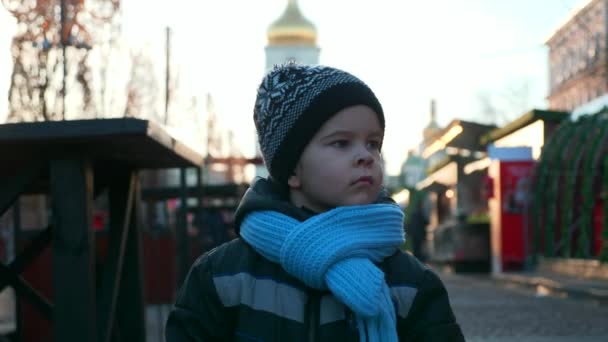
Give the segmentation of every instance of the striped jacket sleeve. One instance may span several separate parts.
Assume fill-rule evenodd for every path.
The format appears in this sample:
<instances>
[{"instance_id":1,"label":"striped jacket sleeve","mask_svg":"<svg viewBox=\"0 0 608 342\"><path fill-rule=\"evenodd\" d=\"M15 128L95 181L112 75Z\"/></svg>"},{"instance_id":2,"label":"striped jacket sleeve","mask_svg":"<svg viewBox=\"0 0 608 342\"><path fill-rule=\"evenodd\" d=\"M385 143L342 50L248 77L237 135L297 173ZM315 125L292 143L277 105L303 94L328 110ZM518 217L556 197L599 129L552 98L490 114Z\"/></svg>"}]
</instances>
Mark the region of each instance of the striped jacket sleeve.
<instances>
[{"instance_id":1,"label":"striped jacket sleeve","mask_svg":"<svg viewBox=\"0 0 608 342\"><path fill-rule=\"evenodd\" d=\"M229 311L221 303L214 285L208 256L204 255L193 265L180 290L174 307L170 313L166 324L165 335L167 342L193 342L222 341L229 340L232 334Z\"/></svg>"},{"instance_id":2,"label":"striped jacket sleeve","mask_svg":"<svg viewBox=\"0 0 608 342\"><path fill-rule=\"evenodd\" d=\"M426 269L406 320L399 320L398 327L398 332L401 340L416 342L464 342L465 340L451 308L447 291L438 276L430 270Z\"/></svg>"}]
</instances>

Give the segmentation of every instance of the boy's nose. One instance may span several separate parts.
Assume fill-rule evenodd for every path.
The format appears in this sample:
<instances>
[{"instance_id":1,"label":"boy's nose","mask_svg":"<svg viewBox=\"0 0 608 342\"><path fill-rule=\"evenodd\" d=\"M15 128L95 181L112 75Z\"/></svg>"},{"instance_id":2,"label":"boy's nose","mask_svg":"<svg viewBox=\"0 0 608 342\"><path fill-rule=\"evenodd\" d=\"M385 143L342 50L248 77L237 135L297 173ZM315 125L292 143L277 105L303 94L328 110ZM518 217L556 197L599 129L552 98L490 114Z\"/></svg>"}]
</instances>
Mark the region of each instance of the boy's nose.
<instances>
[{"instance_id":1,"label":"boy's nose","mask_svg":"<svg viewBox=\"0 0 608 342\"><path fill-rule=\"evenodd\" d=\"M358 153L355 160L357 166L368 166L374 163L374 159L372 155L369 151L365 150Z\"/></svg>"}]
</instances>

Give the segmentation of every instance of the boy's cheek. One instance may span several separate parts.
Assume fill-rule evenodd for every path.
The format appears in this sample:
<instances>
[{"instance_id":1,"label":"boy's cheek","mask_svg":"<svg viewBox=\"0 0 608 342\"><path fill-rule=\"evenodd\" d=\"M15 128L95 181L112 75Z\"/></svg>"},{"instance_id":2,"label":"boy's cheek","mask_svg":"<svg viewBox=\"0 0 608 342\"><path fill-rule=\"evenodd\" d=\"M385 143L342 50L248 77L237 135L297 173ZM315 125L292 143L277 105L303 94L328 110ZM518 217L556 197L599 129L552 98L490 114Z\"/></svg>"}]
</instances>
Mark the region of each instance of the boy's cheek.
<instances>
[{"instance_id":1,"label":"boy's cheek","mask_svg":"<svg viewBox=\"0 0 608 342\"><path fill-rule=\"evenodd\" d=\"M383 181L384 173L384 167L383 163L379 163L378 165L378 169L380 181L381 182Z\"/></svg>"}]
</instances>

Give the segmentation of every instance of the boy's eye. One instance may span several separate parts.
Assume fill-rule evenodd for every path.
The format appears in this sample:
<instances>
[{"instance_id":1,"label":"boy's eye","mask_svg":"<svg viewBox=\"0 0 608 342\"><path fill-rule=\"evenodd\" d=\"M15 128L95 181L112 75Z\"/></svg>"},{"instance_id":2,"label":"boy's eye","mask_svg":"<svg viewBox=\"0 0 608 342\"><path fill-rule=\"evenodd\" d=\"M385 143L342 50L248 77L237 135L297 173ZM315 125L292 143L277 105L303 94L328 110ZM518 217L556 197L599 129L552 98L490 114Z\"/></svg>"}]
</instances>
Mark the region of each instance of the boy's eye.
<instances>
[{"instance_id":1,"label":"boy's eye","mask_svg":"<svg viewBox=\"0 0 608 342\"><path fill-rule=\"evenodd\" d=\"M381 142L376 140L373 140L368 142L368 148L375 150L380 150L381 148Z\"/></svg>"},{"instance_id":2,"label":"boy's eye","mask_svg":"<svg viewBox=\"0 0 608 342\"><path fill-rule=\"evenodd\" d=\"M347 147L349 143L348 140L343 139L339 139L339 140L332 141L330 145L336 147L340 148Z\"/></svg>"}]
</instances>

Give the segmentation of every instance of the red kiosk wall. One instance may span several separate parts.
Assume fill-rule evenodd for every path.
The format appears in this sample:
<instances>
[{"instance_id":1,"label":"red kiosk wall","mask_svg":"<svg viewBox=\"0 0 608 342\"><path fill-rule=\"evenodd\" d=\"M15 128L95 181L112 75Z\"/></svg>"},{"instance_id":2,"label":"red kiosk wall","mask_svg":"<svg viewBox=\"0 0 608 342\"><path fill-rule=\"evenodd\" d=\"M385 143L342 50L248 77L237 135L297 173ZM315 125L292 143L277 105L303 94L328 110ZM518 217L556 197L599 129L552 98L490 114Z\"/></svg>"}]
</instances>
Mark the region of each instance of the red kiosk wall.
<instances>
[{"instance_id":1,"label":"red kiosk wall","mask_svg":"<svg viewBox=\"0 0 608 342\"><path fill-rule=\"evenodd\" d=\"M526 256L526 233L524 229L524 211L529 194L529 187L532 173L535 162L531 160L524 161L494 161L490 168L489 175L494 181L494 191L495 209L491 213L499 217L492 217L493 246L492 251L494 260L500 264L500 271L522 270Z\"/></svg>"}]
</instances>

